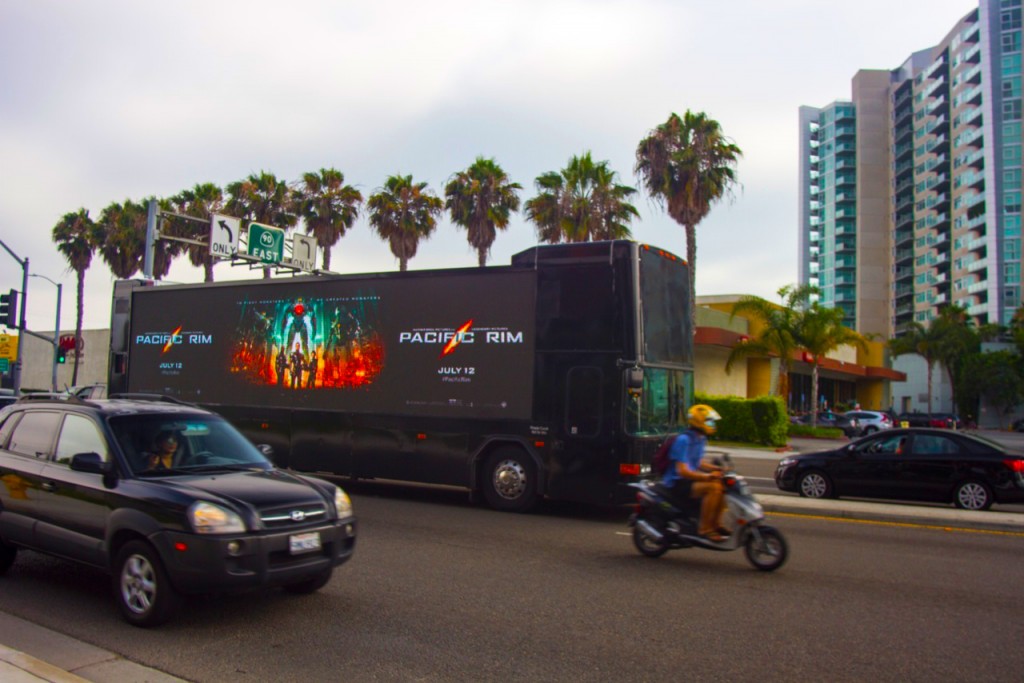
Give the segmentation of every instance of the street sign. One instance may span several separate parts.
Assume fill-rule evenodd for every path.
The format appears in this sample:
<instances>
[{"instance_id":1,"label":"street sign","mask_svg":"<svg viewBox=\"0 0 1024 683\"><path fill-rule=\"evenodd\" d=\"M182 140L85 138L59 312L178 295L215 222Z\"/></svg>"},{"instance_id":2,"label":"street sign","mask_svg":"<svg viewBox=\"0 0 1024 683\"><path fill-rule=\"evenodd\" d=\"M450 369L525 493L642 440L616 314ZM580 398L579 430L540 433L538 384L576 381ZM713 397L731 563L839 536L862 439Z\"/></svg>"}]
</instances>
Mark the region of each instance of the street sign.
<instances>
[{"instance_id":1,"label":"street sign","mask_svg":"<svg viewBox=\"0 0 1024 683\"><path fill-rule=\"evenodd\" d=\"M5 358L0 358L0 372L5 373L9 371L10 367L10 363L9 359Z\"/></svg>"},{"instance_id":2,"label":"street sign","mask_svg":"<svg viewBox=\"0 0 1024 683\"><path fill-rule=\"evenodd\" d=\"M279 263L283 260L285 231L277 227L255 223L250 223L248 230L248 255L252 256L265 263Z\"/></svg>"},{"instance_id":3,"label":"street sign","mask_svg":"<svg viewBox=\"0 0 1024 683\"><path fill-rule=\"evenodd\" d=\"M316 252L317 242L315 237L308 235L294 234L292 238L293 245L292 258L292 264L300 269L304 271L311 272L316 269Z\"/></svg>"},{"instance_id":4,"label":"street sign","mask_svg":"<svg viewBox=\"0 0 1024 683\"><path fill-rule=\"evenodd\" d=\"M12 362L17 359L17 354L18 336L14 335L0 334L0 358L8 360Z\"/></svg>"},{"instance_id":5,"label":"street sign","mask_svg":"<svg viewBox=\"0 0 1024 683\"><path fill-rule=\"evenodd\" d=\"M225 215L213 214L211 218L209 247L211 256L223 258L230 258L237 255L241 225L240 219Z\"/></svg>"}]
</instances>

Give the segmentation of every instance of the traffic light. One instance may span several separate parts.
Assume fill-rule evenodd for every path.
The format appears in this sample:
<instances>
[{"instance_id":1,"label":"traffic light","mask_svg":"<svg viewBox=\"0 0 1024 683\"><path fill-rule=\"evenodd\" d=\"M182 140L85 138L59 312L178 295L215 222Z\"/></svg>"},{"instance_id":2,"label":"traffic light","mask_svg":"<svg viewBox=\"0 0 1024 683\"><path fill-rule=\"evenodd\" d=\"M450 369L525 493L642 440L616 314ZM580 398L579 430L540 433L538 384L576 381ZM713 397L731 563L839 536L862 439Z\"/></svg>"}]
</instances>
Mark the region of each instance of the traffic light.
<instances>
[{"instance_id":1,"label":"traffic light","mask_svg":"<svg viewBox=\"0 0 1024 683\"><path fill-rule=\"evenodd\" d=\"M59 364L66 364L66 356L67 350L58 344L56 351L56 362Z\"/></svg>"},{"instance_id":2,"label":"traffic light","mask_svg":"<svg viewBox=\"0 0 1024 683\"><path fill-rule=\"evenodd\" d=\"M77 338L73 335L64 335L60 336L56 350L56 362L59 364L65 364L67 353L71 350L77 348Z\"/></svg>"},{"instance_id":3,"label":"traffic light","mask_svg":"<svg viewBox=\"0 0 1024 683\"><path fill-rule=\"evenodd\" d=\"M0 295L0 324L4 325L10 328L17 328L17 291L13 289L8 292Z\"/></svg>"}]
</instances>

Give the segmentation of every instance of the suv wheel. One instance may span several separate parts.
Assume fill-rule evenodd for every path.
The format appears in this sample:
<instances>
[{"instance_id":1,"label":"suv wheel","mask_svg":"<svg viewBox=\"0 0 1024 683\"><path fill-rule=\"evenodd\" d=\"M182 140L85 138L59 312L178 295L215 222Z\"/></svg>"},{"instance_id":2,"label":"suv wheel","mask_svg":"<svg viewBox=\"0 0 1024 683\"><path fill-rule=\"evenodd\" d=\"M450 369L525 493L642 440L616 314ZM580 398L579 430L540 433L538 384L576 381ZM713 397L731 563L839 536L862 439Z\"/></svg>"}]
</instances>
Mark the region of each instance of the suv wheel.
<instances>
[{"instance_id":1,"label":"suv wheel","mask_svg":"<svg viewBox=\"0 0 1024 683\"><path fill-rule=\"evenodd\" d=\"M6 544L2 541L0 541L0 575L5 574L15 561L17 553L17 548Z\"/></svg>"},{"instance_id":2,"label":"suv wheel","mask_svg":"<svg viewBox=\"0 0 1024 683\"><path fill-rule=\"evenodd\" d=\"M142 541L130 541L121 548L117 556L113 580L116 601L124 618L133 625L143 627L156 626L168 620L175 612L179 602L179 597L171 584L156 552L150 545Z\"/></svg>"}]
</instances>

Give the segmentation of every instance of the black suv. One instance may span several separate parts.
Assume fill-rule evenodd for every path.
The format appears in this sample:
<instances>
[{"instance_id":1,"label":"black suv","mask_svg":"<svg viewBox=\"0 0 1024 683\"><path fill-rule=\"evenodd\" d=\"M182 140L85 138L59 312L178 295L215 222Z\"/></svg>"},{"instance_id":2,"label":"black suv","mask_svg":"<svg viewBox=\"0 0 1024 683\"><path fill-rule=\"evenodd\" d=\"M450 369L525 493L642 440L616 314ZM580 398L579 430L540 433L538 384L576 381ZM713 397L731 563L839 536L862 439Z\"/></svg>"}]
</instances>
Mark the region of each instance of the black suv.
<instances>
[{"instance_id":1,"label":"black suv","mask_svg":"<svg viewBox=\"0 0 1024 683\"><path fill-rule=\"evenodd\" d=\"M354 552L356 524L349 498L341 488L329 482L276 469L260 451L220 416L194 406L153 400L82 400L73 396L64 400L22 400L0 412L0 575L10 568L20 548L35 550L98 567L111 573L116 602L127 622L141 626L159 625L173 614L183 594L229 591L274 585L296 593L315 592L329 581L333 568L346 562Z\"/></svg>"}]
</instances>

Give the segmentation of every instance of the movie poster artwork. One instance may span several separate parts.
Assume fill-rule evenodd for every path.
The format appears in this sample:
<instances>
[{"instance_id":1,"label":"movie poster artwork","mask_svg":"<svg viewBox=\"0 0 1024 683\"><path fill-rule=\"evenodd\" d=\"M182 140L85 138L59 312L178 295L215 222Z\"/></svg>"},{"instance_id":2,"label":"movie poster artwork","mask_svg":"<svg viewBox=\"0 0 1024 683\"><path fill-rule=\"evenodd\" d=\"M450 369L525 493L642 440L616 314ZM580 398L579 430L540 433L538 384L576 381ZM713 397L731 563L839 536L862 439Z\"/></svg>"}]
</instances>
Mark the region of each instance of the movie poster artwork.
<instances>
[{"instance_id":1,"label":"movie poster artwork","mask_svg":"<svg viewBox=\"0 0 1024 683\"><path fill-rule=\"evenodd\" d=\"M348 389L369 386L381 375L385 361L384 345L377 315L378 296L358 296L354 297L275 299L238 302L238 321L231 343L230 373L250 384L293 390Z\"/></svg>"}]
</instances>

